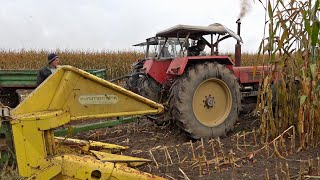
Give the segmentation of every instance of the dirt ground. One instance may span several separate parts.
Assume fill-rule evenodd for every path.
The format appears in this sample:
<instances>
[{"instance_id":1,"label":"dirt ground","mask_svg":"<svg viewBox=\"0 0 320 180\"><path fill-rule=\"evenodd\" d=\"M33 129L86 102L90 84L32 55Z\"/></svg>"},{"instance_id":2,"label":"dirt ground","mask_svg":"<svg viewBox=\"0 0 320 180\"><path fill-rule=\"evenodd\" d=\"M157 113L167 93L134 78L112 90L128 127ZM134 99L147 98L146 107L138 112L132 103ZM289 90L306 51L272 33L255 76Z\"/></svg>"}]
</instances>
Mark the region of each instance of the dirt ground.
<instances>
[{"instance_id":1,"label":"dirt ground","mask_svg":"<svg viewBox=\"0 0 320 180\"><path fill-rule=\"evenodd\" d=\"M158 126L145 118L133 123L124 124L119 126L92 131L76 135L76 138L95 140L122 145L129 146L129 149L122 154L150 159L152 162L145 166L139 167L140 170L154 174L169 179L267 179L308 179L313 176L319 176L320 172L319 147L302 150L298 152L298 145L297 138L293 139L292 133L291 129L272 143L267 144L260 144L259 125L259 118L248 115L242 115L236 124L235 129L225 137L220 139L192 140L176 127L174 125Z\"/></svg>"},{"instance_id":2,"label":"dirt ground","mask_svg":"<svg viewBox=\"0 0 320 180\"><path fill-rule=\"evenodd\" d=\"M164 126L159 126L143 117L136 122L121 125L110 128L106 128L77 134L74 138L100 141L131 147L122 154L153 160L152 162L144 166L139 167L140 170L147 172L169 179L189 179L193 180L202 179L289 179L309 179L312 177L319 179L320 173L320 161L319 157L320 151L319 147L298 150L298 144L297 137L292 135L292 128L282 135L273 143L271 138L268 144L262 144L259 129L260 122L259 117L248 115L241 115L235 126L234 130L225 137L216 139L191 140L182 130L172 124ZM4 177L2 172L0 179L20 179L18 175L13 176L9 174Z\"/></svg>"}]
</instances>

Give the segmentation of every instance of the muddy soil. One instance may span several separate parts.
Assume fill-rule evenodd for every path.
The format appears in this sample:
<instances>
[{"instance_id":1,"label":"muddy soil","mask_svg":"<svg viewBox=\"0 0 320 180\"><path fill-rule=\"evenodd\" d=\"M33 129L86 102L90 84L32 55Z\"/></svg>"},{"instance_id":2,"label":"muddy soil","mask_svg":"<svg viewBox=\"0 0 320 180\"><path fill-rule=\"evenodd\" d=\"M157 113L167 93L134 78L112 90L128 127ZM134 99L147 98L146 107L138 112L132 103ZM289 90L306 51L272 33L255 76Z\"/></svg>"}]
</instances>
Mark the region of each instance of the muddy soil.
<instances>
[{"instance_id":1,"label":"muddy soil","mask_svg":"<svg viewBox=\"0 0 320 180\"><path fill-rule=\"evenodd\" d=\"M192 140L183 132L173 125L159 126L148 120L143 118L134 123L130 123L110 128L101 129L83 133L77 134L75 138L95 140L122 145L131 147L122 154L150 159L152 162L145 166L139 167L140 170L154 174L169 179L252 179L303 179L312 176L318 176L320 172L319 166L320 164L319 158L320 148L311 148L298 151L298 147L297 136L294 140L290 129L283 137L279 138L274 142L268 145L260 143L259 124L259 118L248 115L242 115L237 122L234 130L225 137L214 139Z\"/></svg>"}]
</instances>

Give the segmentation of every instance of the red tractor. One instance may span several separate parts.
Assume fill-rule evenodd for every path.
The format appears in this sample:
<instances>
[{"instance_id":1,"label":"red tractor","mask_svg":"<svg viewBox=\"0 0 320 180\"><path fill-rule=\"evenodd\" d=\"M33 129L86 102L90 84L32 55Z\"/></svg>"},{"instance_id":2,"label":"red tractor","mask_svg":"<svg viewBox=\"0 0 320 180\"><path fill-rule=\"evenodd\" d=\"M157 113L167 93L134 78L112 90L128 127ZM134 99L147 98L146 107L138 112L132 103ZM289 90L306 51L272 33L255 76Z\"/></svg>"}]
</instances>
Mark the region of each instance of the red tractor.
<instances>
[{"instance_id":1,"label":"red tractor","mask_svg":"<svg viewBox=\"0 0 320 180\"><path fill-rule=\"evenodd\" d=\"M133 70L132 74L128 76L127 85L128 89L145 97L165 105L166 109L165 113L159 116L148 116L156 122L165 122L172 119L176 124L194 138L207 138L223 136L232 129L238 117L241 108L241 102L256 98L258 90L261 70L267 70L263 67L258 67L255 74L252 66L248 67L241 67L241 46L242 40L240 36L240 20L238 20L238 34L218 23L207 26L178 25L163 31L157 33L155 37L149 38L144 42L133 46L141 46L145 47L145 58L137 61L133 65ZM234 38L237 42L235 48L235 61L228 56L221 56L218 51L219 43L227 38ZM206 48L210 50L210 54L199 53L194 56L190 56L190 45L200 43L200 41L205 42Z\"/></svg>"}]
</instances>

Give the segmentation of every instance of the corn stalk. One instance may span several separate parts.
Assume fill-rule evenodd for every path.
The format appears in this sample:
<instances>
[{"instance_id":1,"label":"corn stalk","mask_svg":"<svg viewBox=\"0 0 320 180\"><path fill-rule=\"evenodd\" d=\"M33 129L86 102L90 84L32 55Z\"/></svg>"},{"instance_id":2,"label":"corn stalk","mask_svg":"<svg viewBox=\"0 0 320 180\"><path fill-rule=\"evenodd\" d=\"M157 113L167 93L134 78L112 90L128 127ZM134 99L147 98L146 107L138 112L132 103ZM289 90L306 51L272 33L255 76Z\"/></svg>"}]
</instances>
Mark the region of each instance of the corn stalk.
<instances>
[{"instance_id":1,"label":"corn stalk","mask_svg":"<svg viewBox=\"0 0 320 180\"><path fill-rule=\"evenodd\" d=\"M260 45L259 54L263 57L268 53L268 57L264 63L269 64L271 68L269 73L263 81L261 88L259 100L260 100L261 123L262 141L267 142L270 137L275 137L290 126L293 125L297 126L299 136L300 148L311 146L315 147L319 143L320 131L320 104L319 100L320 94L319 47L320 42L319 33L319 29L320 25L319 18L320 11L319 6L319 0L299 1L292 0L288 1L280 0L267 0L264 2L258 1L263 5L266 11L265 25L265 36Z\"/></svg>"}]
</instances>

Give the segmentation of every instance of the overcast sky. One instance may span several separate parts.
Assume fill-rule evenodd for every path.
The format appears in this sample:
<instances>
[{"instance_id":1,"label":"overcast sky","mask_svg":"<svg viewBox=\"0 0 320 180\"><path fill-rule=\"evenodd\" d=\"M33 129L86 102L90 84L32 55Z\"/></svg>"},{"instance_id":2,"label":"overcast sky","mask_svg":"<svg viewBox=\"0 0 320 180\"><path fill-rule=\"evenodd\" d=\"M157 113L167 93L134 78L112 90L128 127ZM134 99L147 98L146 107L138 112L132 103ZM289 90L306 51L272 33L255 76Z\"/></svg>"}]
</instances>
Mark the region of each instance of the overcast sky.
<instances>
[{"instance_id":1,"label":"overcast sky","mask_svg":"<svg viewBox=\"0 0 320 180\"><path fill-rule=\"evenodd\" d=\"M148 37L154 36L157 32L178 24L198 25L202 25L206 26L213 23L221 23L236 32L236 21L239 16L242 0L141 0L29 0L0 0L1 4L0 9L0 49L41 49L52 50L56 49L85 50L85 51L92 50L96 51L105 50L135 50L132 45L143 41ZM251 4L251 8L242 20L242 27L241 35L244 42L242 49L247 52L256 52L263 36L264 20L264 11L259 1L248 0ZM230 39L225 43L220 46L220 51L224 51L233 52L235 41Z\"/></svg>"}]
</instances>

